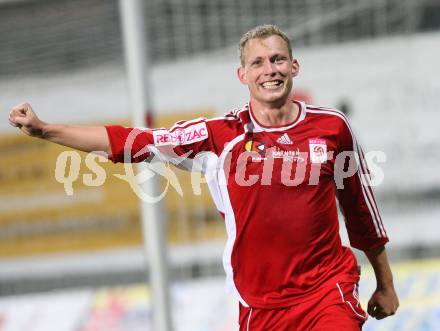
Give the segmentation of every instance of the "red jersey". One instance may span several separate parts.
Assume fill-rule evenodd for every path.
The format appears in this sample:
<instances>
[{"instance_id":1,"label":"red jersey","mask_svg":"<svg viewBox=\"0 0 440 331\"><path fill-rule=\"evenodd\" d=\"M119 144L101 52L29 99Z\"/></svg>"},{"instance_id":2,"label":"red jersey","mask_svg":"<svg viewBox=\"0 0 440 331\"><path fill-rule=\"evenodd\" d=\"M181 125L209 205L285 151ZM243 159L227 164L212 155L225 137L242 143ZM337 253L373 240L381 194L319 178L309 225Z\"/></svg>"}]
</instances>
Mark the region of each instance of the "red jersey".
<instances>
[{"instance_id":1,"label":"red jersey","mask_svg":"<svg viewBox=\"0 0 440 331\"><path fill-rule=\"evenodd\" d=\"M368 169L361 150L344 115L337 110L310 106L297 101L300 110L296 119L290 124L280 127L268 127L261 124L254 118L249 104L222 117L179 122L170 129L135 129L118 126L106 126L112 150L111 161L124 162L124 149L128 157L126 161L142 161L153 153L163 158L175 160L177 156L185 156L180 165L190 170L196 165L205 172L209 188L217 208L224 217L228 236L223 258L228 287L243 305L259 308L278 308L300 303L319 294L319 290L326 286L334 287L337 282L357 282L359 278L356 259L350 249L341 244L337 212L336 197L343 212L351 246L363 250L369 250L383 245L388 241L371 188L368 184ZM345 158L337 159L342 151L355 156L351 159L355 164L353 175L340 177L350 166ZM126 145L127 139L133 131L136 136L129 149Z\"/></svg>"}]
</instances>

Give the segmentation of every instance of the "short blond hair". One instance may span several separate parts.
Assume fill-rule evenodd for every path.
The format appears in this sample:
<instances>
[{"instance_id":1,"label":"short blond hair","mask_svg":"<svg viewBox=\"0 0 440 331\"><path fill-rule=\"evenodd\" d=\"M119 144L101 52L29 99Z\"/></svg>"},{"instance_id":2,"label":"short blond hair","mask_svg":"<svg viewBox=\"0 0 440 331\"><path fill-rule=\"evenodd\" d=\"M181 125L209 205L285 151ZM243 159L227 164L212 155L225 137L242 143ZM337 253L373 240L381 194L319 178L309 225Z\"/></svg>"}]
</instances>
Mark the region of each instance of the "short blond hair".
<instances>
[{"instance_id":1,"label":"short blond hair","mask_svg":"<svg viewBox=\"0 0 440 331\"><path fill-rule=\"evenodd\" d=\"M257 26L245 33L241 38L239 42L239 51L241 64L243 67L245 63L244 58L244 51L245 47L249 40L254 39L264 39L274 35L280 36L286 43L288 48L291 59L293 58L292 52L292 48L290 40L286 34L278 27L275 25L267 24L258 26Z\"/></svg>"}]
</instances>

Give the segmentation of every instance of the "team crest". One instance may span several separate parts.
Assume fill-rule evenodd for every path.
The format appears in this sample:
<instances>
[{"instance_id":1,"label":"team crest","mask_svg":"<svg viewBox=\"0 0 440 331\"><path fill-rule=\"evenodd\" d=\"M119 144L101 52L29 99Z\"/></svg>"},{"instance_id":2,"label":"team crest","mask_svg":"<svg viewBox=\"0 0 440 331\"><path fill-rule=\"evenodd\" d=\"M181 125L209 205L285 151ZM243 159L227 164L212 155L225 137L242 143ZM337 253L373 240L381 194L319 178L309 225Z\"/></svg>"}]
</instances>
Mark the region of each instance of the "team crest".
<instances>
[{"instance_id":1,"label":"team crest","mask_svg":"<svg viewBox=\"0 0 440 331\"><path fill-rule=\"evenodd\" d=\"M327 145L325 139L309 139L309 141L310 159L312 163L325 163L327 160Z\"/></svg>"}]
</instances>

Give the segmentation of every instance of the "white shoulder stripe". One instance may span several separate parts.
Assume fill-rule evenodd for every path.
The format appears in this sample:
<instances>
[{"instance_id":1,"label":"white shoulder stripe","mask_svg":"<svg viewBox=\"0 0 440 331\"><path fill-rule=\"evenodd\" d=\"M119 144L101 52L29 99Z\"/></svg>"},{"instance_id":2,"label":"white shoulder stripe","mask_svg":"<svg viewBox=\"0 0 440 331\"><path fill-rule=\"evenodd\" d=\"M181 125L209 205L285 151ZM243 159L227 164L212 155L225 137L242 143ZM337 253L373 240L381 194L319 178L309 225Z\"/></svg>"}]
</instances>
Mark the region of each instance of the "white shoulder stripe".
<instances>
[{"instance_id":1,"label":"white shoulder stripe","mask_svg":"<svg viewBox=\"0 0 440 331\"><path fill-rule=\"evenodd\" d=\"M193 120L190 120L179 123L172 126L169 130L170 131L172 131L176 129L177 128L182 128L192 124L195 124L199 122L206 121L206 118L200 117Z\"/></svg>"},{"instance_id":2,"label":"white shoulder stripe","mask_svg":"<svg viewBox=\"0 0 440 331\"><path fill-rule=\"evenodd\" d=\"M361 178L364 178L366 182L366 186L374 202L375 202L374 196L370 179L370 177L364 154L364 153L361 146L359 144L358 147L358 152L360 156L361 164L361 166L363 170L364 176ZM382 231L382 233L386 235L386 232L379 212L376 203L372 204L375 208L376 214L379 221L379 225Z\"/></svg>"},{"instance_id":3,"label":"white shoulder stripe","mask_svg":"<svg viewBox=\"0 0 440 331\"><path fill-rule=\"evenodd\" d=\"M362 191L375 227L376 232L379 237L385 237L386 235L378 210L371 188L365 184L363 178L368 176L361 176L361 172L364 174L368 174L366 166L364 169L365 161L363 158L363 153L359 153L359 147L350 125L349 124L346 118L342 113L338 111L328 110L320 110L307 108L307 112L320 114L321 113L336 116L342 119L347 126L349 130L352 137L353 147L356 150L355 157L358 168L362 171L357 171L358 176L361 184Z\"/></svg>"},{"instance_id":4,"label":"white shoulder stripe","mask_svg":"<svg viewBox=\"0 0 440 331\"><path fill-rule=\"evenodd\" d=\"M239 114L244 111L249 110L249 103L247 103L241 108L236 108L232 110L232 114L238 117Z\"/></svg>"},{"instance_id":5,"label":"white shoulder stripe","mask_svg":"<svg viewBox=\"0 0 440 331\"><path fill-rule=\"evenodd\" d=\"M341 111L335 108L327 107L318 106L309 104L308 104L305 106L309 109L314 110L333 111L334 111L341 114L345 116Z\"/></svg>"},{"instance_id":6,"label":"white shoulder stripe","mask_svg":"<svg viewBox=\"0 0 440 331\"><path fill-rule=\"evenodd\" d=\"M234 116L222 116L220 117L216 117L210 118L206 120L208 122L218 120L236 120L237 122L238 118Z\"/></svg>"},{"instance_id":7,"label":"white shoulder stripe","mask_svg":"<svg viewBox=\"0 0 440 331\"><path fill-rule=\"evenodd\" d=\"M386 233L383 226L377 206L374 199L372 190L369 184L367 175L362 176L358 170L358 174L365 200L369 209L371 215L373 219L376 230L379 237L386 236ZM333 115L339 117L344 120L345 123L349 129L353 142L353 148L356 149L357 154L355 155L357 164L363 175L364 174L368 174L365 160L351 128L344 114L338 111L324 110L308 110L309 112L318 113L323 113ZM366 177L367 183L362 179Z\"/></svg>"}]
</instances>

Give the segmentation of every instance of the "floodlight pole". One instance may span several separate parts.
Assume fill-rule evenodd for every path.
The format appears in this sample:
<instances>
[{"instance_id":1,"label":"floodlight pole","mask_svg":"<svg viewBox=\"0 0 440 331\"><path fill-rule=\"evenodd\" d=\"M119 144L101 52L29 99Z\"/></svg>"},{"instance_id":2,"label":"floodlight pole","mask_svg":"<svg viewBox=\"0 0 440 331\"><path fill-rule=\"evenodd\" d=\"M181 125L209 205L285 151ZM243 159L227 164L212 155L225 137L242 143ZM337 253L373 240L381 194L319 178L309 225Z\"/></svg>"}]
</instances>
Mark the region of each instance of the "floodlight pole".
<instances>
[{"instance_id":1,"label":"floodlight pole","mask_svg":"<svg viewBox=\"0 0 440 331\"><path fill-rule=\"evenodd\" d=\"M145 71L148 66L148 54L147 50L148 44L146 37L143 13L143 0L119 0L119 4L124 44L124 50L130 98L130 106L132 110L132 122L135 127L146 127L147 111L151 111L151 100L148 96L150 90L149 81ZM141 218L145 252L150 264L150 281L152 294L153 330L158 331L171 331L172 329L167 271L164 225L161 221L160 209L157 203L149 203L141 200ZM151 197L155 197L159 187L158 179L153 177L144 184L141 189ZM138 173L146 169L146 164L139 164Z\"/></svg>"}]
</instances>

